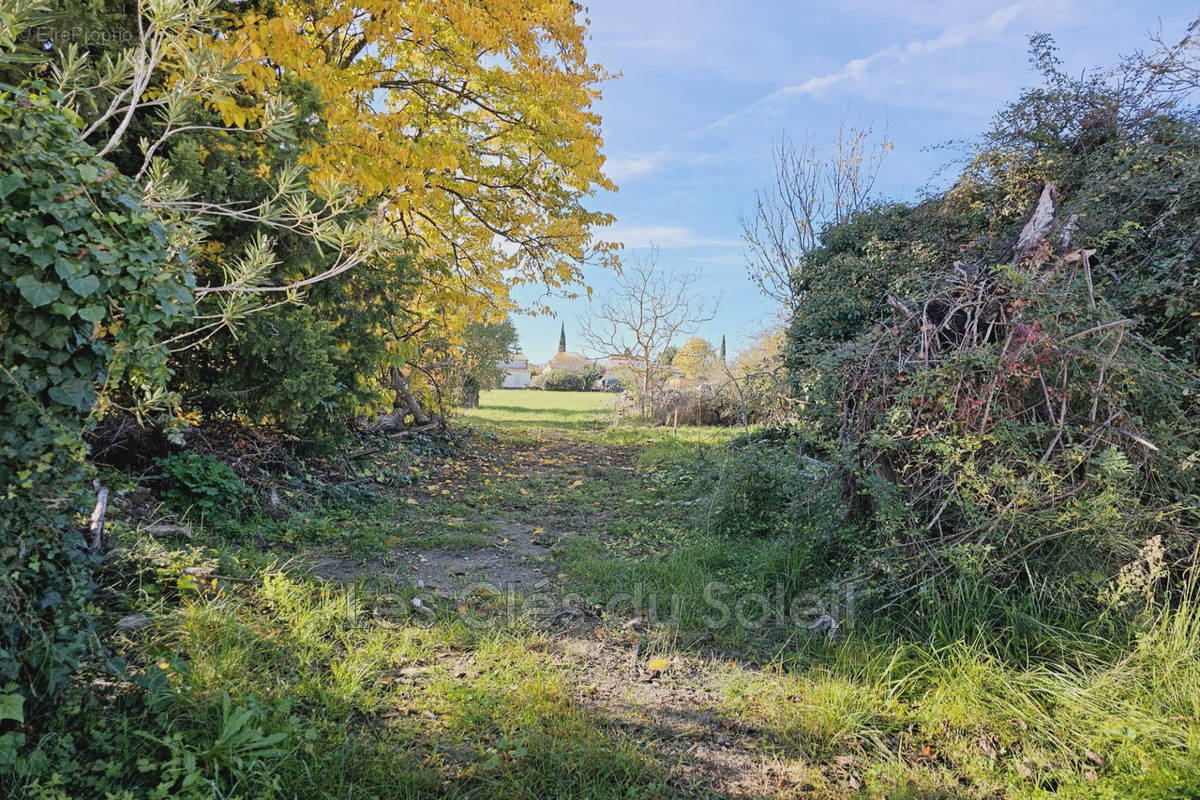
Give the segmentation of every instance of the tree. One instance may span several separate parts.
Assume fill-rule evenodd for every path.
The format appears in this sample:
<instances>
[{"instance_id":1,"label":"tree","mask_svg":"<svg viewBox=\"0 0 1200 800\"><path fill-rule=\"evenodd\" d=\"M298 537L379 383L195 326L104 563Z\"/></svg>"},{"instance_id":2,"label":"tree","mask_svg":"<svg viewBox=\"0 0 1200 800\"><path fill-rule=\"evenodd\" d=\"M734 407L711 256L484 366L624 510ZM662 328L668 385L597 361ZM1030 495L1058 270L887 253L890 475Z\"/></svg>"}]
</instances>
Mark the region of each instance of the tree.
<instances>
[{"instance_id":1,"label":"tree","mask_svg":"<svg viewBox=\"0 0 1200 800\"><path fill-rule=\"evenodd\" d=\"M609 263L614 245L598 240L593 232L612 221L610 215L590 210L588 200L597 190L616 188L602 173L600 118L592 108L607 73L587 59L585 21L571 0L471 0L402 4L371 0L348 6L327 0L299 0L244 7L215 47L237 61L243 95L215 105L227 125L253 123L269 99L297 80L313 87L321 97L321 141L298 155L313 188L341 184L379 208L379 216L414 245L418 277L407 284L408 295L379 329L389 338L387 360L378 371L394 394L397 408L417 409L419 399L440 395L441 370L430 366L452 363L462 349L468 324L518 309L510 291L517 285L538 284L566 293L581 280L584 263Z\"/></svg>"},{"instance_id":2,"label":"tree","mask_svg":"<svg viewBox=\"0 0 1200 800\"><path fill-rule=\"evenodd\" d=\"M721 364L723 365L727 362L726 336L722 335L720 345L719 352L719 356Z\"/></svg>"},{"instance_id":3,"label":"tree","mask_svg":"<svg viewBox=\"0 0 1200 800\"><path fill-rule=\"evenodd\" d=\"M717 355L709 342L701 337L694 337L682 344L671 365L680 370L686 378L696 379L708 377L716 364Z\"/></svg>"},{"instance_id":4,"label":"tree","mask_svg":"<svg viewBox=\"0 0 1200 800\"><path fill-rule=\"evenodd\" d=\"M429 265L416 310L441 313L445 322L460 330L467 320L515 307L508 291L516 284L539 283L556 290L578 282L586 260L605 260L614 245L595 240L593 230L610 222L612 216L586 208L586 201L596 190L616 188L602 173L600 117L590 108L607 73L587 60L584 23L571 0L446 0L436 3L396 3L374 0L347 5L328 0L300 0L247 9L221 44L236 58L249 97L277 95L289 80L303 80L316 87L325 102L320 115L326 140L302 154L315 186L329 181L351 185L362 197L380 198L388 221L418 244ZM219 106L230 125L255 118L259 110L234 101Z\"/></svg>"},{"instance_id":5,"label":"tree","mask_svg":"<svg viewBox=\"0 0 1200 800\"><path fill-rule=\"evenodd\" d=\"M691 333L702 323L714 318L717 301L698 296L699 270L682 271L665 269L658 264L658 249L653 249L646 258L635 258L625 265L607 296L584 320L583 338L591 350L608 353L629 352L636 360L635 372L639 389L640 412L643 417L659 380L661 359L677 337Z\"/></svg>"},{"instance_id":6,"label":"tree","mask_svg":"<svg viewBox=\"0 0 1200 800\"><path fill-rule=\"evenodd\" d=\"M867 205L883 156L893 148L890 142L872 140L872 128L849 125L843 121L839 128L832 155L824 156L812 143L796 147L784 137L773 153L775 177L770 187L756 192L753 213L741 219L750 277L764 295L778 302L787 313L792 313L803 292L801 281L805 256L818 246L822 230L827 226L842 222Z\"/></svg>"},{"instance_id":7,"label":"tree","mask_svg":"<svg viewBox=\"0 0 1200 800\"><path fill-rule=\"evenodd\" d=\"M518 346L518 336L512 321L506 317L497 322L472 322L466 328L462 353L454 368L458 403L464 407L478 406L478 394L480 389L493 389L499 386L503 376L498 363L508 358Z\"/></svg>"},{"instance_id":8,"label":"tree","mask_svg":"<svg viewBox=\"0 0 1200 800\"><path fill-rule=\"evenodd\" d=\"M607 73L587 60L584 21L570 0L499 0L404 4L369 2L349 7L322 0L229 6L213 0L145 0L133 6L98 0L106 18L133 36L102 54L52 46L53 74L68 101L85 119L84 136L143 187L147 206L180 223L198 280L203 323L176 347L216 334L238 317L300 301L312 286L355 270L372 269L375 286L398 256L408 258L413 269L392 270L398 282L385 288L398 302L348 308L386 353L383 359L360 360L359 398L387 392L405 406L438 392L433 365L456 359L469 323L517 308L510 289L531 282L569 293L587 262L607 263L613 246L593 236L612 217L586 207L595 190L616 188L603 174L599 117L591 108ZM227 165L226 192L197 191L195 178L217 181ZM320 258L294 258L297 237L319 245ZM226 336L213 353L212 364L238 343ZM70 0L44 0L56 12L71 12ZM333 309L334 324L348 319Z\"/></svg>"}]
</instances>

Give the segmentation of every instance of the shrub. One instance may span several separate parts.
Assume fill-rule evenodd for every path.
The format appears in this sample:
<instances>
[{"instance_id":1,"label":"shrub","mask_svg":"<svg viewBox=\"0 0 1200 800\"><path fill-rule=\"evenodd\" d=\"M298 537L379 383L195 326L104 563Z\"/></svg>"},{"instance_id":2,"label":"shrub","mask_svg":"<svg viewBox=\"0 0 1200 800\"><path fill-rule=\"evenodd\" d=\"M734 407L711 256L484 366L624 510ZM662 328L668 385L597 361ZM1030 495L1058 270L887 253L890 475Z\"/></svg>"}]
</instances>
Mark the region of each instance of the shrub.
<instances>
[{"instance_id":1,"label":"shrub","mask_svg":"<svg viewBox=\"0 0 1200 800\"><path fill-rule=\"evenodd\" d=\"M595 364L589 364L579 369L551 369L539 376L537 380L538 387L550 391L590 391L596 382L603 378L603 370Z\"/></svg>"},{"instance_id":2,"label":"shrub","mask_svg":"<svg viewBox=\"0 0 1200 800\"><path fill-rule=\"evenodd\" d=\"M785 534L791 531L794 506L804 494L804 479L795 456L784 448L759 445L736 449L724 466L713 497L711 523L714 531L721 534L760 536Z\"/></svg>"},{"instance_id":3,"label":"shrub","mask_svg":"<svg viewBox=\"0 0 1200 800\"><path fill-rule=\"evenodd\" d=\"M1049 38L1037 36L1031 52L1046 81L1003 109L953 188L915 206L891 205L868 210L822 232L821 246L805 256L796 282L801 292L785 349L795 407L804 409L801 428L808 443L840 470L848 516L860 526L875 554L856 569L876 575L889 592L933 591L929 579L974 583L1002 592L1053 584L1062 603L1095 601L1097 587L1135 557L1143 543L1158 536L1177 563L1191 561L1197 526L1195 482L1197 367L1196 264L1197 206L1200 202L1200 132L1196 109L1158 85L1154 64L1131 63L1119 82L1095 73L1076 78L1061 73ZM1019 252L1015 243L1029 210L1046 184L1057 186L1056 223L1037 238L1037 249Z\"/></svg>"},{"instance_id":4,"label":"shrub","mask_svg":"<svg viewBox=\"0 0 1200 800\"><path fill-rule=\"evenodd\" d=\"M929 290L867 334L839 349L825 368L825 392L839 399L825 420L826 436L838 438L833 457L848 477L850 510L869 520L889 586L900 592L932 576L969 575L997 586L1016 586L1032 575L1061 582L1064 598L1074 590L1095 596L1094 575L1105 579L1135 556L1142 541L1160 534L1175 554L1188 557L1194 545L1194 485L1186 476L1196 446L1195 429L1187 423L1192 401L1188 370L1126 332L1129 324L1088 287L1086 253L1077 252L930 281Z\"/></svg>"},{"instance_id":5,"label":"shrub","mask_svg":"<svg viewBox=\"0 0 1200 800\"><path fill-rule=\"evenodd\" d=\"M230 467L218 461L212 455L183 452L170 455L159 460L158 464L163 482L162 497L172 507L181 513L203 517L219 518L239 515L251 491Z\"/></svg>"},{"instance_id":6,"label":"shrub","mask_svg":"<svg viewBox=\"0 0 1200 800\"><path fill-rule=\"evenodd\" d=\"M736 394L728 386L722 387L711 383L698 386L679 389L667 389L659 393L651 403L650 418L658 424L671 425L677 420L680 425L731 425L740 424L742 420L738 413Z\"/></svg>"},{"instance_id":7,"label":"shrub","mask_svg":"<svg viewBox=\"0 0 1200 800\"><path fill-rule=\"evenodd\" d=\"M239 322L237 334L224 330L200 347L183 352L175 362L175 385L186 405L197 409L205 421L236 418L288 436L295 448L323 451L349 436L348 423L371 393L361 385L356 372L378 355L366 336L347 332L348 325L340 325L323 318L320 309L309 305L283 307L252 315Z\"/></svg>"},{"instance_id":8,"label":"shrub","mask_svg":"<svg viewBox=\"0 0 1200 800\"><path fill-rule=\"evenodd\" d=\"M677 420L679 425L729 426L778 422L780 416L776 401L777 388L772 381L757 375L748 375L738 379L736 383L729 381L718 384L712 383L677 389L665 389L658 393L651 404L650 417L656 424L673 425Z\"/></svg>"}]
</instances>

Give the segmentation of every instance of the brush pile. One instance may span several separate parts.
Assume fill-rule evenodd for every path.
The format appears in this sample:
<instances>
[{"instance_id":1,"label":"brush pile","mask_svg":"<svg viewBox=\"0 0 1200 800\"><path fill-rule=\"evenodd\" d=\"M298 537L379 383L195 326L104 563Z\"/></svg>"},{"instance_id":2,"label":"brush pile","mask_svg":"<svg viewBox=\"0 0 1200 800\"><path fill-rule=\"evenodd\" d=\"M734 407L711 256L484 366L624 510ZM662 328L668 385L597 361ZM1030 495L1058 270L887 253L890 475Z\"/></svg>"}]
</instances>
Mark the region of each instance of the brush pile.
<instances>
[{"instance_id":1,"label":"brush pile","mask_svg":"<svg viewBox=\"0 0 1200 800\"><path fill-rule=\"evenodd\" d=\"M966 570L1007 585L1024 577L1097 582L1134 558L1146 541L1159 535L1177 559L1191 556L1196 532L1194 425L1186 418L1196 390L1190 374L1136 334L1130 320L1117 315L1095 290L1096 250L1070 247L1075 219L1058 219L1055 187L1046 185L1022 232L1000 265L954 263L950 271L926 282L922 297L887 298L892 316L838 352L837 395L842 400L838 455L852 518L870 515L875 530L870 563L892 577L884 583L904 592L951 571Z\"/></svg>"}]
</instances>

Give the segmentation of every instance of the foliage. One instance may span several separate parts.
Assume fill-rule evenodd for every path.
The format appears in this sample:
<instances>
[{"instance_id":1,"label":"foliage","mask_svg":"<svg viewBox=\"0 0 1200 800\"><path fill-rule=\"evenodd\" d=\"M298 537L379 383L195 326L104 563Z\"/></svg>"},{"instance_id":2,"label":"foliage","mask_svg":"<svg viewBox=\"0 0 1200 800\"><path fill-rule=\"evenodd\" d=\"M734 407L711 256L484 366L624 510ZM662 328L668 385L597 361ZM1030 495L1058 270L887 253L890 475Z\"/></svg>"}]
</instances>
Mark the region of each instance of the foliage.
<instances>
[{"instance_id":1,"label":"foliage","mask_svg":"<svg viewBox=\"0 0 1200 800\"><path fill-rule=\"evenodd\" d=\"M874 333L874 349L844 354L839 391L848 398L837 459L853 472L881 542L888 542L886 566L899 586L911 586L912 574L953 568L1000 586L1018 586L1031 571L1065 581L1063 603L1073 589L1094 596L1093 576L1110 576L1133 557L1143 540L1162 533L1176 557L1192 555L1190 481L1180 479L1197 444L1188 427L1188 377L1154 351L1126 338L1119 319L1102 306L1089 315L1083 279L1060 275L1022 302L1024 314L1010 321L1006 340L988 343L975 329L967 296L990 297L978 283L931 295L935 306L941 297L953 297L968 332L954 346L932 346L920 356L927 317L915 315Z\"/></svg>"},{"instance_id":2,"label":"foliage","mask_svg":"<svg viewBox=\"0 0 1200 800\"><path fill-rule=\"evenodd\" d=\"M504 376L498 365L518 349L518 337L515 327L509 318L505 318L497 322L471 322L466 326L460 356L453 368L453 381L456 385L460 403L470 407L478 404L478 392L482 389L498 388ZM468 397L473 397L474 402L466 402Z\"/></svg>"},{"instance_id":3,"label":"foliage","mask_svg":"<svg viewBox=\"0 0 1200 800\"><path fill-rule=\"evenodd\" d=\"M1031 53L1045 81L1004 108L952 189L913 206L896 204L868 208L827 227L796 268L794 307L785 352L805 443L841 470L849 518L869 532L876 555L856 568L902 596L932 579L982 582L1007 592L1032 591L1033 580L1052 582L1062 602L1084 616L1095 613L1096 587L1135 557L1143 542L1160 535L1173 559L1191 560L1195 527L1194 459L1197 364L1192 345L1197 317L1183 312L1196 286L1194 260L1181 257L1195 243L1190 207L1200 196L1191 183L1199 134L1194 109L1155 90L1153 67L1130 65L1118 81L1093 73L1075 79L1060 72L1050 39L1035 36ZM1018 252L1013 242L1043 185L1042 199L1057 200L1057 222L1036 252Z\"/></svg>"},{"instance_id":4,"label":"foliage","mask_svg":"<svg viewBox=\"0 0 1200 800\"><path fill-rule=\"evenodd\" d=\"M709 342L701 337L692 337L683 344L670 362L672 366L680 371L688 379L700 379L709 377L714 371L717 365L717 353Z\"/></svg>"},{"instance_id":5,"label":"foliage","mask_svg":"<svg viewBox=\"0 0 1200 800\"><path fill-rule=\"evenodd\" d=\"M236 516L250 493L249 488L230 467L218 461L212 455L182 452L166 456L157 462L164 486L160 493L164 500L177 511L202 518Z\"/></svg>"},{"instance_id":6,"label":"foliage","mask_svg":"<svg viewBox=\"0 0 1200 800\"><path fill-rule=\"evenodd\" d=\"M976 235L1005 238L1018 225L1042 182L1054 182L1060 191L1065 219L1075 215L1073 238L1097 249L1096 286L1121 314L1136 320L1140 334L1192 364L1200 361L1195 344L1200 318L1190 313L1200 302L1196 260L1187 256L1196 234L1196 205L1200 198L1195 176L1200 160L1200 117L1193 98L1164 85L1164 66L1180 55L1200 51L1200 44L1194 24L1178 43L1138 59L1128 59L1116 77L1094 72L1076 78L1063 72L1052 39L1042 34L1031 39L1031 60L1043 77L1043 84L1025 92L1000 112L958 184L947 194L945 206L973 218ZM1193 80L1200 74L1194 58L1186 63L1186 76Z\"/></svg>"},{"instance_id":7,"label":"foliage","mask_svg":"<svg viewBox=\"0 0 1200 800\"><path fill-rule=\"evenodd\" d=\"M591 108L606 73L587 61L583 28L573 3L494 0L483 5L458 0L435 5L365 5L354 9L325 5L282 4L245 10L219 44L229 55L255 54L238 62L244 91L253 99L276 96L286 80L303 78L320 92L325 138L301 156L315 186L334 179L347 182L365 197L379 197L387 220L420 244L426 278L408 307L422 320L439 323L431 334L457 341L467 322L514 307L508 291L515 285L534 282L556 289L578 281L583 260L608 254L612 246L593 240L592 228L611 220L584 205L594 190L614 188L601 172L599 118ZM245 107L232 98L216 106L228 124L241 124L263 112L260 103ZM374 21L361 26L360 12Z\"/></svg>"},{"instance_id":8,"label":"foliage","mask_svg":"<svg viewBox=\"0 0 1200 800\"><path fill-rule=\"evenodd\" d=\"M556 368L550 369L540 375L537 380L536 387L549 391L591 391L595 383L602 378L604 373L602 368L595 364L590 363L577 369L563 368Z\"/></svg>"},{"instance_id":9,"label":"foliage","mask_svg":"<svg viewBox=\"0 0 1200 800\"><path fill-rule=\"evenodd\" d=\"M794 415L788 372L784 360L785 333L782 327L770 327L756 333L747 346L725 368L725 374L732 384L731 389L737 396L739 407L738 416L744 420L770 425L780 425Z\"/></svg>"},{"instance_id":10,"label":"foliage","mask_svg":"<svg viewBox=\"0 0 1200 800\"><path fill-rule=\"evenodd\" d=\"M809 253L795 279L797 295L790 323L789 346L793 359L832 343L844 342L855 338L886 316L888 308L884 300L889 293L899 296L911 295L915 279L935 264L949 262L962 256L972 234L967 221L935 202L925 202L912 207L896 204L872 206L823 231L820 247Z\"/></svg>"},{"instance_id":11,"label":"foliage","mask_svg":"<svg viewBox=\"0 0 1200 800\"><path fill-rule=\"evenodd\" d=\"M712 501L711 529L721 535L778 536L790 533L794 517L793 505L805 492L805 477L795 456L782 448L749 446L737 449L723 467L720 479Z\"/></svg>"},{"instance_id":12,"label":"foliage","mask_svg":"<svg viewBox=\"0 0 1200 800\"><path fill-rule=\"evenodd\" d=\"M60 98L41 84L18 89L0 88L0 297L0 330L0 481L5 511L0 517L3 564L0 603L6 622L0 642L0 676L23 687L30 719L48 708L82 653L88 623L83 605L90 592L90 558L81 535L80 513L85 505L83 431L96 400L95 386L124 381L139 398L161 399L167 371L166 350L159 342L166 327L189 316L192 302L191 280L182 267L169 261L166 229L139 205L137 189L80 140L80 118L60 108Z\"/></svg>"}]
</instances>

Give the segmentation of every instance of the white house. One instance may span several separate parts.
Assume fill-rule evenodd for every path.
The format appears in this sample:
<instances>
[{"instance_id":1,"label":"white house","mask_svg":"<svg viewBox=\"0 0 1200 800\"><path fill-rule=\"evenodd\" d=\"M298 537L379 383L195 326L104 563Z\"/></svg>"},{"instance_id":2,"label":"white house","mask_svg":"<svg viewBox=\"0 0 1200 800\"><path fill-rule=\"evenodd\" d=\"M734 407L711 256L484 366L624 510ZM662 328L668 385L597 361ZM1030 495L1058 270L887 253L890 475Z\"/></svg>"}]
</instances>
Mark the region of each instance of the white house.
<instances>
[{"instance_id":1,"label":"white house","mask_svg":"<svg viewBox=\"0 0 1200 800\"><path fill-rule=\"evenodd\" d=\"M504 373L500 388L513 389L522 389L530 387L532 380L532 372L529 367L528 358L522 353L511 354L508 360L498 362L498 368Z\"/></svg>"}]
</instances>

